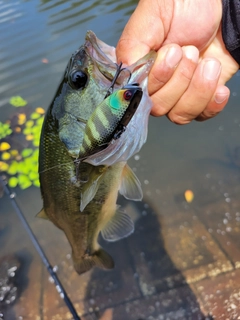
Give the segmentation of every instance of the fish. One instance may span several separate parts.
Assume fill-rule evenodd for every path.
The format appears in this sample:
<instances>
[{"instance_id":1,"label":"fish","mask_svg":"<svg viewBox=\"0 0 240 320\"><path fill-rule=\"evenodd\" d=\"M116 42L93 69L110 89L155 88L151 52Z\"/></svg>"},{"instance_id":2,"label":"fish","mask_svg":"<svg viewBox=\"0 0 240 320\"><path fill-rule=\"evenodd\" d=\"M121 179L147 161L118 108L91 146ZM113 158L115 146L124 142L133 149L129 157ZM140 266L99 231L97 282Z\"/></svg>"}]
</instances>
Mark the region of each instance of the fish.
<instances>
[{"instance_id":1,"label":"fish","mask_svg":"<svg viewBox=\"0 0 240 320\"><path fill-rule=\"evenodd\" d=\"M49 108L46 113L41 132L39 152L39 170L40 188L43 201L43 208L36 216L49 220L56 226L64 232L71 246L73 264L77 273L81 274L91 269L95 266L106 270L114 268L114 260L98 243L99 234L107 241L116 241L128 236L134 231L134 223L124 210L117 203L118 191L128 199L141 200L142 196L141 183L127 164L127 160L134 154L140 150L147 137L147 125L152 103L147 93L147 76L156 58L156 52L151 52L130 66L124 66L119 72L119 66L116 62L115 48L107 45L99 39L92 31L87 31L85 42L71 57L68 63L62 80ZM129 121L124 118L125 113L114 120L113 114L108 114L108 120L113 122L113 129L106 134L105 129L97 130L101 138L105 135L104 148L101 147L101 140L96 139L91 141L91 148L86 148L86 137L92 129L92 124L96 125L97 114L107 106L118 103L123 109L122 96L127 91L133 96L126 105L130 115ZM126 124L116 132L122 120ZM130 111L129 106L134 106L134 111Z\"/></svg>"}]
</instances>

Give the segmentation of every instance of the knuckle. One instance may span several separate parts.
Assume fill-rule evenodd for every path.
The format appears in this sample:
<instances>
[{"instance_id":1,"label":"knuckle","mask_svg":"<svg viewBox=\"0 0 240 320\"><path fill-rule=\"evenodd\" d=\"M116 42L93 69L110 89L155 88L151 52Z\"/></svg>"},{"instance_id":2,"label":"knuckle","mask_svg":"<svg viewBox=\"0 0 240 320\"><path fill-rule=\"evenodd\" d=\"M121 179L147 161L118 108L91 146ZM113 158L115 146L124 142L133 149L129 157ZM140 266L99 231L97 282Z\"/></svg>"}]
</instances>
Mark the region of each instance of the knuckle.
<instances>
[{"instance_id":1,"label":"knuckle","mask_svg":"<svg viewBox=\"0 0 240 320\"><path fill-rule=\"evenodd\" d=\"M179 71L179 74L182 82L184 79L185 81L190 82L192 80L193 72L191 69L186 66L182 67L181 68Z\"/></svg>"},{"instance_id":2,"label":"knuckle","mask_svg":"<svg viewBox=\"0 0 240 320\"><path fill-rule=\"evenodd\" d=\"M152 99L153 104L152 111L151 111L153 115L160 116L162 116L166 114L171 110L172 106L169 102L169 104L165 101L158 97L158 99L155 95L155 97L151 97Z\"/></svg>"},{"instance_id":3,"label":"knuckle","mask_svg":"<svg viewBox=\"0 0 240 320\"><path fill-rule=\"evenodd\" d=\"M185 115L184 116L176 114L177 113L170 112L168 115L169 120L174 123L177 124L182 125L190 123L193 118L191 117L187 117L189 116Z\"/></svg>"}]
</instances>

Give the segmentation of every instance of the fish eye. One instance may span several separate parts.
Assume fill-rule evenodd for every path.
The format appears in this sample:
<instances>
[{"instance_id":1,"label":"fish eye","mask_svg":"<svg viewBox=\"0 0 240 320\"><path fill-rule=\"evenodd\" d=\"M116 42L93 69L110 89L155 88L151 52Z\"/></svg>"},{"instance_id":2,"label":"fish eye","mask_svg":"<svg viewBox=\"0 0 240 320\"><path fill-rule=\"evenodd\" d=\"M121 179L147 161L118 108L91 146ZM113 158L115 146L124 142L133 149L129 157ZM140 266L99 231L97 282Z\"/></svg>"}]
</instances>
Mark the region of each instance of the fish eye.
<instances>
[{"instance_id":1,"label":"fish eye","mask_svg":"<svg viewBox=\"0 0 240 320\"><path fill-rule=\"evenodd\" d=\"M70 77L71 83L75 89L79 89L85 87L85 86L87 82L88 78L87 74L82 71L78 70L78 71L73 72Z\"/></svg>"},{"instance_id":2,"label":"fish eye","mask_svg":"<svg viewBox=\"0 0 240 320\"><path fill-rule=\"evenodd\" d=\"M132 92L130 90L126 90L123 95L124 99L126 100L130 100L132 97Z\"/></svg>"}]
</instances>

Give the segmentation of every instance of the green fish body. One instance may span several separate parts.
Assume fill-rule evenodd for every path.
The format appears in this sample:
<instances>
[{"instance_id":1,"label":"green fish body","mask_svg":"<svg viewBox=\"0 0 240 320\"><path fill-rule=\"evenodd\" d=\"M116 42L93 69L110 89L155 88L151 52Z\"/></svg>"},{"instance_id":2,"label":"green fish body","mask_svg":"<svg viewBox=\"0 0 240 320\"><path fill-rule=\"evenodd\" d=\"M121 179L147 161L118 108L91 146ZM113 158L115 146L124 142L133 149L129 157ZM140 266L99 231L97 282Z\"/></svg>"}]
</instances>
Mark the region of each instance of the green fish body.
<instances>
[{"instance_id":1,"label":"green fish body","mask_svg":"<svg viewBox=\"0 0 240 320\"><path fill-rule=\"evenodd\" d=\"M119 192L129 199L141 200L142 194L140 183L136 176L127 165L124 157L114 163L105 160L108 155L108 149L114 147L114 143L103 151L103 156L96 160L95 153L100 141L93 143L93 149L87 150L91 154L92 160L78 161L79 154L86 152L86 146L85 142L88 127L92 129L91 122L96 123L93 116L95 110L102 110L104 98L116 71L116 65L104 51L110 52L109 47L96 38L92 32L88 32L85 44L71 57L62 82L46 114L41 133L39 161L39 172L41 191L43 202L43 209L37 216L48 219L64 232L72 248L72 254L75 270L80 274L89 270L94 266L106 269L114 268L114 262L111 256L99 246L98 239L100 231L106 241L116 241L131 234L135 228L130 218L116 203ZM122 74L122 78L118 79L115 92L120 92L125 80L130 74ZM113 132L105 137L107 144ZM116 121L115 126L119 122L120 116ZM97 160L97 165L90 163ZM145 63L149 61L147 56Z\"/></svg>"}]
</instances>

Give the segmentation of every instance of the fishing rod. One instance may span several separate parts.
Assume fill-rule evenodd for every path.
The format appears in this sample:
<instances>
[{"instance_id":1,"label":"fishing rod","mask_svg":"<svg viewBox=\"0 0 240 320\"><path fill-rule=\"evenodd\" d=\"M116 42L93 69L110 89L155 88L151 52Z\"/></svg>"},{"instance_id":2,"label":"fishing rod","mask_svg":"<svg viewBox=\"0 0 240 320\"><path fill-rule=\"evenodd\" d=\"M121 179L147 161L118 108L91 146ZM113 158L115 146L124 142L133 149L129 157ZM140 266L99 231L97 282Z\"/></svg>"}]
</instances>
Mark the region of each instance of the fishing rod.
<instances>
[{"instance_id":1,"label":"fishing rod","mask_svg":"<svg viewBox=\"0 0 240 320\"><path fill-rule=\"evenodd\" d=\"M81 319L78 315L71 301L66 292L57 275L50 263L33 232L32 231L23 213L17 203L15 199L16 195L14 192L12 192L7 183L6 179L2 176L0 176L0 181L7 196L9 197L13 207L18 217L22 223L28 234L43 263L46 267L49 273L53 280L57 290L60 296L64 301L65 303L72 315L74 320L81 320Z\"/></svg>"}]
</instances>

